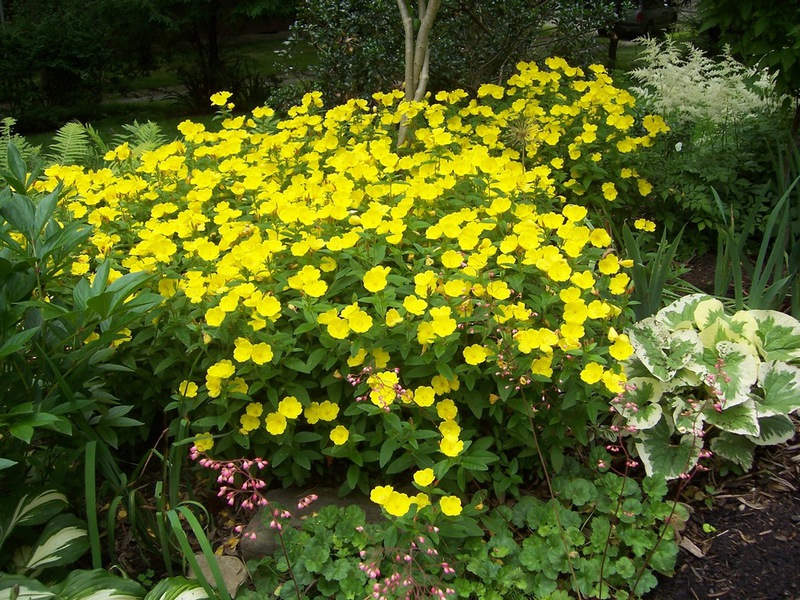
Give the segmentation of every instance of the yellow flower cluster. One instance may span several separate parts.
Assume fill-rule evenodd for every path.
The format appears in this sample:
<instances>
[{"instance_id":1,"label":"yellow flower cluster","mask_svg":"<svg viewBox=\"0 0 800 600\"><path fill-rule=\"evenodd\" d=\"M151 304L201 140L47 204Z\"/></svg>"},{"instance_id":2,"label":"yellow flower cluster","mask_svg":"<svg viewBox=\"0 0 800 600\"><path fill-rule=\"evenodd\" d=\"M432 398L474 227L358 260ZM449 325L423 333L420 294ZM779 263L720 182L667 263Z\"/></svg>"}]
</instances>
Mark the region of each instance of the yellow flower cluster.
<instances>
[{"instance_id":1,"label":"yellow flower cluster","mask_svg":"<svg viewBox=\"0 0 800 600\"><path fill-rule=\"evenodd\" d=\"M645 117L643 137L636 134L632 95L614 87L603 67L593 66L586 72L551 58L545 68L523 63L505 86L483 85L474 99L459 90L409 104L397 93L375 95L376 107L358 99L322 112L319 93L309 94L280 122L267 107L224 120L218 132L188 121L178 126L183 138L136 157L122 146L108 154L109 167L94 171L57 165L49 168L39 189L48 190L63 182L65 219L85 220L95 228L85 255L76 257L74 269L88 273L108 257L119 272L147 271L157 275L157 288L204 339L208 356L196 381L171 382L202 416L208 399L228 400L231 417L241 435L290 436L301 413L310 427L328 423L324 440L335 446L353 446L347 400L328 400L320 386L279 401L263 391L271 384L281 395L300 372L343 378L337 369L364 369L368 404L386 411L421 411L438 428L436 452L456 458L466 449L457 418L466 394L459 392L461 374L486 375L515 361L528 376L548 381L562 356L573 355L582 382L602 385L601 393L616 392L624 381L618 362L630 344L612 328L624 305L631 278L623 270L630 265L611 248L611 236L593 220L586 207L650 193L650 185L625 165L626 155L650 144L667 127L659 117ZM403 379L408 351L430 363L448 347L457 347L451 368L410 381ZM414 501L393 490L378 497L390 514L405 514ZM406 121L414 139L399 151L395 144L397 126ZM442 498L443 514L459 514L461 504ZM222 91L211 99L215 105L228 108L230 95ZM517 123L535 123L518 136Z\"/></svg>"}]
</instances>

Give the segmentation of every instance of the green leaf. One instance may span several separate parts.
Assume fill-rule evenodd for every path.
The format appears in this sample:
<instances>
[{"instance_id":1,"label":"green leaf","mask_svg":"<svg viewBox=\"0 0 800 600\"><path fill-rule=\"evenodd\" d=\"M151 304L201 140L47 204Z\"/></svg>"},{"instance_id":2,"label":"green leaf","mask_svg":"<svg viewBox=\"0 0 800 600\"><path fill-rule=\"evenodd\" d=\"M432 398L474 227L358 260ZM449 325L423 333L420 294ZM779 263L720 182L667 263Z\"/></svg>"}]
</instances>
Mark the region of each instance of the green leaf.
<instances>
[{"instance_id":1,"label":"green leaf","mask_svg":"<svg viewBox=\"0 0 800 600\"><path fill-rule=\"evenodd\" d=\"M65 509L69 505L66 495L54 489L47 489L35 494L26 494L18 500L11 518L10 527L38 525L46 522Z\"/></svg>"},{"instance_id":2,"label":"green leaf","mask_svg":"<svg viewBox=\"0 0 800 600\"><path fill-rule=\"evenodd\" d=\"M738 342L722 342L716 343L716 357L710 371L716 375L716 383L721 391L721 396L724 400L722 408L725 408L746 402L749 398L751 389L758 379L759 361L750 351L749 346ZM721 364L721 368L716 366Z\"/></svg>"},{"instance_id":3,"label":"green leaf","mask_svg":"<svg viewBox=\"0 0 800 600\"><path fill-rule=\"evenodd\" d=\"M0 359L10 355L24 348L26 343L39 331L39 325L19 332L13 335L4 342L0 348Z\"/></svg>"},{"instance_id":4,"label":"green leaf","mask_svg":"<svg viewBox=\"0 0 800 600\"><path fill-rule=\"evenodd\" d=\"M683 328L690 324L693 326L695 321L695 311L698 305L710 297L702 293L685 296L674 302L660 311L655 316L655 320L667 327L668 330L675 331Z\"/></svg>"}]
</instances>

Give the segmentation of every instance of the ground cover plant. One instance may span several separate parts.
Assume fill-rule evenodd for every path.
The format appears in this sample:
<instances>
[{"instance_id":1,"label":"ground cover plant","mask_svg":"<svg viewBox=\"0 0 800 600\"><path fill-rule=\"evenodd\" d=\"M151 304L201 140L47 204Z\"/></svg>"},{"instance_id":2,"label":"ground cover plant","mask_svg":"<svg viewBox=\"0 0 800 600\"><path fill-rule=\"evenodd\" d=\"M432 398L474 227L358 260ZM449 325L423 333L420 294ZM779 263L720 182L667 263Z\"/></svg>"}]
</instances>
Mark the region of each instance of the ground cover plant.
<instances>
[{"instance_id":1,"label":"ground cover plant","mask_svg":"<svg viewBox=\"0 0 800 600\"><path fill-rule=\"evenodd\" d=\"M240 115L227 91L211 96L220 113L218 129L183 121L178 139L151 150L122 144L107 151L104 169L52 164L40 179L28 174L17 153L3 206L3 242L8 251L37 253L39 234L62 237L67 229L86 231L86 243L50 271L56 286L36 304L12 299L16 318L0 344L25 365L37 362L39 333L26 325L26 312L47 303L62 308L44 314L55 323L73 314L69 297L99 296L86 304L100 319L83 328L67 349L107 347L93 363L109 361L102 399L129 408L147 442L162 444L165 484L157 483L152 537L158 537L168 564L171 547L190 555L183 521L207 548L197 506L183 501L179 471L187 452L222 471L221 496L255 505L269 502L268 487L322 481L368 494L388 519L377 528L367 527L359 515L323 512L299 531L287 528L280 556L253 568L279 597L363 597L366 583L379 598L432 592L441 597L638 597L656 585L655 572L670 574L677 553L674 530L687 517L680 505L667 499L666 471L645 460L651 476L643 479L634 444L624 443L644 426L612 422L612 400L628 392L625 363L635 352L630 261L612 237L627 216L634 230L655 227L629 210L653 191L637 159L668 128L662 118L638 113L633 95L615 86L602 66L578 69L557 58L540 66L523 62L505 85L483 84L473 96L458 89L408 103L399 91L324 109L320 93L310 93L281 120L266 106ZM135 486L120 478L97 492L112 497L105 534L110 545L123 501ZM52 478L51 469L33 474L18 464L4 464L8 481ZM51 439L52 422L40 422L26 441L35 453ZM91 437L84 455L90 473L94 452L109 440ZM88 523L94 562L101 543L97 521ZM264 481L251 478L239 479L253 464L266 470ZM129 323L112 320L128 306L141 309ZM18 415L17 399L4 397L3 410ZM22 213L41 226L26 237ZM396 144L401 122L409 131L405 144ZM53 210L52 224L41 230L46 206ZM282 509L271 520L282 531ZM130 449L143 444L123 435Z\"/></svg>"}]
</instances>

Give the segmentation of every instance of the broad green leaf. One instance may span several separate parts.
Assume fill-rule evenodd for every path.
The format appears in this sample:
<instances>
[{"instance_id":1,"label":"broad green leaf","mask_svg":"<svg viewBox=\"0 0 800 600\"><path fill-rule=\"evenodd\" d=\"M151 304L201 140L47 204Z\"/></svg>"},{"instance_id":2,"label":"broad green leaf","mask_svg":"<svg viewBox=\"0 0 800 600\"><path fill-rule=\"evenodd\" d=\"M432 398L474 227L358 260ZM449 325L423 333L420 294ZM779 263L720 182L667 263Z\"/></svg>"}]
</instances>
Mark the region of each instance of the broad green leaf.
<instances>
[{"instance_id":1,"label":"broad green leaf","mask_svg":"<svg viewBox=\"0 0 800 600\"><path fill-rule=\"evenodd\" d=\"M671 397L670 404L672 411L672 416L675 428L678 433L683 434L695 431L701 429L705 419L701 403L692 403L680 396Z\"/></svg>"},{"instance_id":2,"label":"broad green leaf","mask_svg":"<svg viewBox=\"0 0 800 600\"><path fill-rule=\"evenodd\" d=\"M687 472L697 463L702 445L702 439L690 434L681 435L677 443L672 440L674 430L666 417L662 417L661 421L654 427L639 433L639 441L635 445L638 454L644 466L648 476L660 475L668 479L674 479Z\"/></svg>"},{"instance_id":3,"label":"broad green leaf","mask_svg":"<svg viewBox=\"0 0 800 600\"><path fill-rule=\"evenodd\" d=\"M758 419L760 431L759 436L747 436L750 441L757 445L773 445L785 442L792 438L796 433L794 425L792 421L788 416L782 415L773 415L775 416L762 417Z\"/></svg>"},{"instance_id":4,"label":"broad green leaf","mask_svg":"<svg viewBox=\"0 0 800 600\"><path fill-rule=\"evenodd\" d=\"M675 331L671 336L669 341L668 360L668 366L670 370L676 372L688 366L699 359L703 351L703 345L698 334L694 330L686 329Z\"/></svg>"},{"instance_id":5,"label":"broad green leaf","mask_svg":"<svg viewBox=\"0 0 800 600\"><path fill-rule=\"evenodd\" d=\"M56 594L49 588L35 579L31 579L23 576L0 573L0 600L11 600L12 597L18 600L45 600L56 597Z\"/></svg>"},{"instance_id":6,"label":"broad green leaf","mask_svg":"<svg viewBox=\"0 0 800 600\"><path fill-rule=\"evenodd\" d=\"M759 435L759 425L755 405L752 398L744 403L733 406L729 408L725 408L719 412L709 406L704 412L707 422L724 431L731 433L742 435L755 436Z\"/></svg>"},{"instance_id":7,"label":"broad green leaf","mask_svg":"<svg viewBox=\"0 0 800 600\"><path fill-rule=\"evenodd\" d=\"M94 570L74 570L66 577L62 583L55 588L58 593L59 600L109 600L141 600L146 592L143 587L135 581L116 576L102 569Z\"/></svg>"},{"instance_id":8,"label":"broad green leaf","mask_svg":"<svg viewBox=\"0 0 800 600\"><path fill-rule=\"evenodd\" d=\"M32 552L26 559L22 566L29 571L48 567L69 565L74 562L89 549L88 533L84 523L72 515L59 515L49 521L46 527L32 548Z\"/></svg>"},{"instance_id":9,"label":"broad green leaf","mask_svg":"<svg viewBox=\"0 0 800 600\"><path fill-rule=\"evenodd\" d=\"M755 445L747 437L725 432L721 432L720 435L712 439L710 445L711 451L719 456L740 466L746 471L752 467L753 456Z\"/></svg>"},{"instance_id":10,"label":"broad green leaf","mask_svg":"<svg viewBox=\"0 0 800 600\"><path fill-rule=\"evenodd\" d=\"M13 335L4 342L0 348L0 359L10 355L22 349L25 345L39 330L39 325L19 332Z\"/></svg>"},{"instance_id":11,"label":"broad green leaf","mask_svg":"<svg viewBox=\"0 0 800 600\"><path fill-rule=\"evenodd\" d=\"M208 598L208 595L199 582L178 576L161 580L145 597L144 600L202 600Z\"/></svg>"},{"instance_id":12,"label":"broad green leaf","mask_svg":"<svg viewBox=\"0 0 800 600\"><path fill-rule=\"evenodd\" d=\"M763 391L763 398L757 400L756 405L759 416L787 415L800 409L800 368L776 361L772 361L762 364L759 376L759 385Z\"/></svg>"},{"instance_id":13,"label":"broad green leaf","mask_svg":"<svg viewBox=\"0 0 800 600\"><path fill-rule=\"evenodd\" d=\"M3 470L11 467L17 464L19 462L4 458L0 458L0 470Z\"/></svg>"},{"instance_id":14,"label":"broad green leaf","mask_svg":"<svg viewBox=\"0 0 800 600\"><path fill-rule=\"evenodd\" d=\"M785 361L800 360L800 323L792 317L784 313L766 310L754 310L750 312L758 324L757 341L760 352L766 361Z\"/></svg>"}]
</instances>

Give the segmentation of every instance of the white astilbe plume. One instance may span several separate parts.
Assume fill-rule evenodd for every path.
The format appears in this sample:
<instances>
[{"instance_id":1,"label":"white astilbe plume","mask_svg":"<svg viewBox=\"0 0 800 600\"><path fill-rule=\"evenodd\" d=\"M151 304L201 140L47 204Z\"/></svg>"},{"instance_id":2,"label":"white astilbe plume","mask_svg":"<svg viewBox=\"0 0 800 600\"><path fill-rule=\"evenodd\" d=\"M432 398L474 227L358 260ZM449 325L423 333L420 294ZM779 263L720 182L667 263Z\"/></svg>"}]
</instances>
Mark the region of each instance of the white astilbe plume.
<instances>
[{"instance_id":1,"label":"white astilbe plume","mask_svg":"<svg viewBox=\"0 0 800 600\"><path fill-rule=\"evenodd\" d=\"M722 128L774 113L779 108L782 99L774 92L774 79L766 71L746 67L732 58L728 47L718 62L704 55L702 51L688 43L684 51L670 41L660 42L653 39L643 41L644 49L638 60L644 64L630 73L642 85L633 91L643 99L648 110L658 113L672 125L690 127L700 125Z\"/></svg>"}]
</instances>

